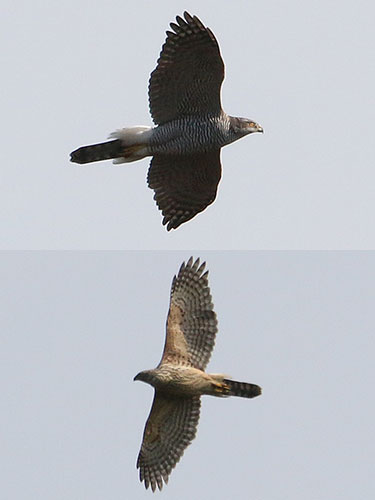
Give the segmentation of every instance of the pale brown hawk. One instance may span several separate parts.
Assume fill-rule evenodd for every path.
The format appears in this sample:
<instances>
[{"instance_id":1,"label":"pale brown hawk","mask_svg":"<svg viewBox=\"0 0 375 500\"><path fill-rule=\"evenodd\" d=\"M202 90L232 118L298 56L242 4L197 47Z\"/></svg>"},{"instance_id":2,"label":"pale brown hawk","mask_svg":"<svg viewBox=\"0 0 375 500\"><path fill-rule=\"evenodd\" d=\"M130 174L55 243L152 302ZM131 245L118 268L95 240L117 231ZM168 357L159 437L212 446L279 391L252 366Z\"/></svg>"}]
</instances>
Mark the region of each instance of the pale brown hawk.
<instances>
[{"instance_id":1,"label":"pale brown hawk","mask_svg":"<svg viewBox=\"0 0 375 500\"><path fill-rule=\"evenodd\" d=\"M177 276L174 277L172 284L164 350L161 360L157 368L140 372L133 380L140 380L154 386L155 392L152 408L145 427L141 448L136 465L140 470L140 480L144 482L147 489L150 485L154 492L157 487L162 490L163 482L167 483L170 473L180 459L185 449L195 437L200 413L200 395L209 395L222 397L233 396L252 398L261 394L261 388L257 385L230 380L225 374L207 374L204 370L210 358L214 346L217 329L217 322L208 285L208 271L204 273L205 263L200 265L199 259L190 258L187 264L183 263Z\"/></svg>"},{"instance_id":2,"label":"pale brown hawk","mask_svg":"<svg viewBox=\"0 0 375 500\"><path fill-rule=\"evenodd\" d=\"M262 127L252 120L229 116L222 110L220 93L224 75L224 65L215 35L197 17L185 12L184 19L177 15L176 22L170 24L172 31L168 31L156 68L151 74L149 85L149 106L155 127L141 126L125 128L111 134L113 141L81 147L71 153L71 161L81 164L114 158L114 163L131 162L149 156L153 156L148 174L148 184L155 192L154 198L164 217L163 224L167 226L167 230L174 229L192 218L214 201L221 175L220 149L224 146L254 132L263 132Z\"/></svg>"}]
</instances>

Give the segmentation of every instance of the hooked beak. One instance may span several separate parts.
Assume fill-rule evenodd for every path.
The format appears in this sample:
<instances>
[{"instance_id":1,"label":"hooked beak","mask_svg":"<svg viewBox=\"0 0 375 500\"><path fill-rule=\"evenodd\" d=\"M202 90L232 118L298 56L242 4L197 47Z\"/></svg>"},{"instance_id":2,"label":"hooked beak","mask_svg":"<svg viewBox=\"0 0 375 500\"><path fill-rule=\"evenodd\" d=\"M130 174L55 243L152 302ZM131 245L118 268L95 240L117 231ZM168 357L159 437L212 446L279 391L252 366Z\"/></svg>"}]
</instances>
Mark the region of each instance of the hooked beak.
<instances>
[{"instance_id":1,"label":"hooked beak","mask_svg":"<svg viewBox=\"0 0 375 500\"><path fill-rule=\"evenodd\" d=\"M256 132L262 133L264 132L262 127L257 123L253 121L249 121L246 125L247 125L246 127L248 132L246 133L258 133Z\"/></svg>"}]
</instances>

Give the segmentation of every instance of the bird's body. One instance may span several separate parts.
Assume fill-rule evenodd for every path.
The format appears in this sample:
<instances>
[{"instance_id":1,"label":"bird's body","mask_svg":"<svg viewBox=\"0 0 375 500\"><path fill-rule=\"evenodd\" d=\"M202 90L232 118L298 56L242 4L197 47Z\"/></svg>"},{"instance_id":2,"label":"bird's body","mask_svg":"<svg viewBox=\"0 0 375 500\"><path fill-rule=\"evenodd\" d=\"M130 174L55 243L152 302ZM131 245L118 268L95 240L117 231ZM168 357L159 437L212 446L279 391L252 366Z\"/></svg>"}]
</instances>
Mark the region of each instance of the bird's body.
<instances>
[{"instance_id":1,"label":"bird's body","mask_svg":"<svg viewBox=\"0 0 375 500\"><path fill-rule=\"evenodd\" d=\"M136 380L142 380L153 386L158 390L166 393L170 393L180 397L208 395L214 395L222 396L223 394L217 391L218 385L222 383L226 375L211 375L191 366L178 365L166 363L153 370L147 370L144 380L141 375Z\"/></svg>"},{"instance_id":2,"label":"bird's body","mask_svg":"<svg viewBox=\"0 0 375 500\"><path fill-rule=\"evenodd\" d=\"M153 491L157 488L162 489L163 481L167 483L169 475L187 447L195 436L199 418L200 396L207 395L221 397L234 396L252 398L261 394L261 389L257 385L232 380L225 374L209 374L204 372L214 345L217 328L217 322L208 285L207 272L203 273L205 264L200 265L199 258L195 263L191 257L187 264L183 263L177 276L173 278L170 305L168 314L166 339L162 359L155 369L141 371L135 378L153 386L155 390L154 402L144 431L143 440L137 463L140 473L140 479L145 482L146 489L150 484Z\"/></svg>"},{"instance_id":3,"label":"bird's body","mask_svg":"<svg viewBox=\"0 0 375 500\"><path fill-rule=\"evenodd\" d=\"M190 366L178 365L166 363L153 370L147 370L138 374L137 379L144 381L152 386L159 391L172 394L179 397L194 396L200 396L204 394L210 394L212 391L213 380L209 375L202 371Z\"/></svg>"},{"instance_id":4,"label":"bird's body","mask_svg":"<svg viewBox=\"0 0 375 500\"><path fill-rule=\"evenodd\" d=\"M156 68L151 75L149 85L149 98L151 114L156 127L141 126L124 128L110 135L112 141L81 147L71 153L71 161L82 164L114 158L114 163L129 163L149 156L153 157L148 176L148 184L155 192L155 199L164 216L163 223L170 230L189 220L214 201L221 176L220 149L224 146L254 132L263 132L262 127L252 120L228 116L221 108L220 90L224 75L224 66L217 41L210 29L204 26L198 18L185 12L183 19L177 15L177 23L171 23L172 31L167 31L167 39L164 45Z\"/></svg>"},{"instance_id":5,"label":"bird's body","mask_svg":"<svg viewBox=\"0 0 375 500\"><path fill-rule=\"evenodd\" d=\"M178 155L187 155L216 150L236 140L235 134L231 132L230 121L230 117L223 112L218 116L209 116L193 118L187 117L172 121L154 128L150 140L150 153L152 156L157 154Z\"/></svg>"}]
</instances>

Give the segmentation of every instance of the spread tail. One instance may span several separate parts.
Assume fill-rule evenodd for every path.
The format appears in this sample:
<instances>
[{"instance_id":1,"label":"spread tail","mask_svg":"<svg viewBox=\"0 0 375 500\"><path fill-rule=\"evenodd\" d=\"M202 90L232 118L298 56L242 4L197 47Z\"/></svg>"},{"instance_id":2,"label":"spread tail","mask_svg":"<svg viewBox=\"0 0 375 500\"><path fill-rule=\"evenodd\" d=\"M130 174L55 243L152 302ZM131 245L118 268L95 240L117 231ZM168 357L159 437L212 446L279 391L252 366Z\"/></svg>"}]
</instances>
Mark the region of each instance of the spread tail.
<instances>
[{"instance_id":1,"label":"spread tail","mask_svg":"<svg viewBox=\"0 0 375 500\"><path fill-rule=\"evenodd\" d=\"M236 381L228 379L224 379L223 382L228 388L225 395L230 396L234 396L248 398L253 398L260 395L262 391L260 387L257 385L249 383L241 382Z\"/></svg>"},{"instance_id":2,"label":"spread tail","mask_svg":"<svg viewBox=\"0 0 375 500\"><path fill-rule=\"evenodd\" d=\"M87 146L81 147L71 153L71 157L70 160L75 163L82 164L121 157L123 154L123 148L119 139L106 142Z\"/></svg>"}]
</instances>

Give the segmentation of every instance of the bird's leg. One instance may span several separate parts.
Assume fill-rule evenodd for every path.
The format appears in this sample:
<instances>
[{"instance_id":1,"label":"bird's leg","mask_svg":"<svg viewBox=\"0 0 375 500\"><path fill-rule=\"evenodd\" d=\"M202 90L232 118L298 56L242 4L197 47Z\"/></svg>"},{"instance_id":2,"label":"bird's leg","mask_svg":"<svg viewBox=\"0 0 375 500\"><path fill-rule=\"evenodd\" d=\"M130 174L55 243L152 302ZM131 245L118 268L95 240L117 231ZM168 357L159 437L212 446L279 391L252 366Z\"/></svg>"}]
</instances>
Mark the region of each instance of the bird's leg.
<instances>
[{"instance_id":1,"label":"bird's leg","mask_svg":"<svg viewBox=\"0 0 375 500\"><path fill-rule=\"evenodd\" d=\"M223 382L212 382L212 387L214 391L215 394L224 396L229 394L230 390L230 386L227 384Z\"/></svg>"}]
</instances>

